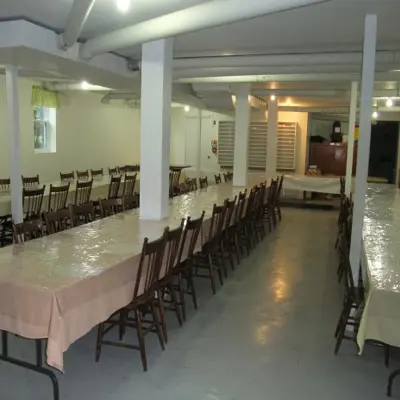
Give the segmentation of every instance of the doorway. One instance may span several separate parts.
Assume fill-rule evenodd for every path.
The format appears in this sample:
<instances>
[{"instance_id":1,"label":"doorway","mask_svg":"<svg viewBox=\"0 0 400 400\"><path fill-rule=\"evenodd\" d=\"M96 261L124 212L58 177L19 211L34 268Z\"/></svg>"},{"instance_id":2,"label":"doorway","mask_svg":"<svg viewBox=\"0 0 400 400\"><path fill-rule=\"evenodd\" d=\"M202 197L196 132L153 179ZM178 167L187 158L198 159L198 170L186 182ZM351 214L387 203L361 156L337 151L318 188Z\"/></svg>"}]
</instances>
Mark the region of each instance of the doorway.
<instances>
[{"instance_id":1,"label":"doorway","mask_svg":"<svg viewBox=\"0 0 400 400\"><path fill-rule=\"evenodd\" d=\"M390 184L395 183L397 166L398 141L399 139L399 127L398 122L378 121L377 123L372 125L371 136L369 166L369 177L373 177L386 178Z\"/></svg>"}]
</instances>

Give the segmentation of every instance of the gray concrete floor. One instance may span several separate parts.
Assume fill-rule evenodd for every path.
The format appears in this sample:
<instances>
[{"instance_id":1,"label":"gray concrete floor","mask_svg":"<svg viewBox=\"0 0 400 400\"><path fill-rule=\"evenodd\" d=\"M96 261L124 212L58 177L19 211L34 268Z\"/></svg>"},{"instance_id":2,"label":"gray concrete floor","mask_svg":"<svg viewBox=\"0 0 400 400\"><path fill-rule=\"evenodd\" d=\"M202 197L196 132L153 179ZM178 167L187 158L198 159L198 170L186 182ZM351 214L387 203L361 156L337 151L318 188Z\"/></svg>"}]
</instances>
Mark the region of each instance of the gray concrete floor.
<instances>
[{"instance_id":1,"label":"gray concrete floor","mask_svg":"<svg viewBox=\"0 0 400 400\"><path fill-rule=\"evenodd\" d=\"M142 372L139 352L104 346L100 363L94 363L95 329L73 344L65 355L65 374L59 376L62 400L129 400L133 399L154 400L242 400L383 399L388 370L384 367L382 349L367 346L364 357L357 356L355 343L345 341L338 357L333 355L335 325L340 311L343 291L336 281L337 256L333 248L337 214L333 212L284 209L284 219L276 231L268 236L248 258L244 260L214 297L207 281L198 282L200 294L200 309L195 313L190 309L188 320L182 329L178 327L173 314L169 315L170 340L165 352L161 351L155 337L147 336L149 372ZM46 377L0 362L0 400L51 399L51 386ZM12 353L33 360L33 345L23 340L13 338ZM396 383L393 395L400 397L400 382ZM398 354L393 354L391 370L397 365Z\"/></svg>"}]
</instances>

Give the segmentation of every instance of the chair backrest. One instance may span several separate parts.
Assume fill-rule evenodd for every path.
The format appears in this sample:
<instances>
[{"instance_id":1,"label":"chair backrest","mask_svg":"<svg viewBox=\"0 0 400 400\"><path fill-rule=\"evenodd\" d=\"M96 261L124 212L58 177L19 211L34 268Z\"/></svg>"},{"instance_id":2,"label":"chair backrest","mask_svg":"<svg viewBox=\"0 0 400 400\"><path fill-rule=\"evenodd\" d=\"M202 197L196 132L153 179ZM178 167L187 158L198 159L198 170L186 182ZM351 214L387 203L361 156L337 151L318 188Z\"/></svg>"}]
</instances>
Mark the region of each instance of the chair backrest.
<instances>
[{"instance_id":1,"label":"chair backrest","mask_svg":"<svg viewBox=\"0 0 400 400\"><path fill-rule=\"evenodd\" d=\"M355 285L354 281L353 274L350 262L349 253L349 249L348 245L347 240L343 240L341 244L341 261L343 264L344 269L345 273L345 281L344 279L346 293L348 296L352 296L355 297L356 293Z\"/></svg>"},{"instance_id":2,"label":"chair backrest","mask_svg":"<svg viewBox=\"0 0 400 400\"><path fill-rule=\"evenodd\" d=\"M0 179L0 193L3 192L9 192L10 190L10 183L11 183L9 178L5 178L7 179Z\"/></svg>"},{"instance_id":3,"label":"chair backrest","mask_svg":"<svg viewBox=\"0 0 400 400\"><path fill-rule=\"evenodd\" d=\"M76 183L75 200L74 204L77 205L85 204L89 202L90 201L91 191L92 190L93 180L88 181L84 181L82 182L78 180Z\"/></svg>"},{"instance_id":4,"label":"chair backrest","mask_svg":"<svg viewBox=\"0 0 400 400\"><path fill-rule=\"evenodd\" d=\"M215 176L214 174L215 179L215 183L218 184L220 184L222 182L221 175L222 174L216 174Z\"/></svg>"},{"instance_id":5,"label":"chair backrest","mask_svg":"<svg viewBox=\"0 0 400 400\"><path fill-rule=\"evenodd\" d=\"M178 193L179 191L179 187L178 189L180 178L181 171L180 169L178 170L171 170L169 173L169 188L170 196L172 196Z\"/></svg>"},{"instance_id":6,"label":"chair backrest","mask_svg":"<svg viewBox=\"0 0 400 400\"><path fill-rule=\"evenodd\" d=\"M34 220L27 221L17 224L13 224L13 235L15 243L18 244L24 243L26 241L45 236L43 222L41 219L32 219Z\"/></svg>"},{"instance_id":7,"label":"chair backrest","mask_svg":"<svg viewBox=\"0 0 400 400\"><path fill-rule=\"evenodd\" d=\"M94 177L98 177L103 176L103 168L96 170L91 169L90 172L91 172L91 176L92 178Z\"/></svg>"},{"instance_id":8,"label":"chair backrest","mask_svg":"<svg viewBox=\"0 0 400 400\"><path fill-rule=\"evenodd\" d=\"M201 189L209 187L208 186L208 179L206 175L204 178L199 178L199 182L200 186Z\"/></svg>"},{"instance_id":9,"label":"chair backrest","mask_svg":"<svg viewBox=\"0 0 400 400\"><path fill-rule=\"evenodd\" d=\"M169 228L166 227L163 234L160 238L150 242L147 237L144 239L141 256L138 269L137 270L136 280L134 288L133 299L134 301L139 295L152 296L156 285L158 281L161 267L162 267Z\"/></svg>"},{"instance_id":10,"label":"chair backrest","mask_svg":"<svg viewBox=\"0 0 400 400\"><path fill-rule=\"evenodd\" d=\"M229 181L232 181L233 177L233 172L229 171L228 170L227 174L229 178Z\"/></svg>"},{"instance_id":11,"label":"chair backrest","mask_svg":"<svg viewBox=\"0 0 400 400\"><path fill-rule=\"evenodd\" d=\"M23 207L25 214L25 219L27 220L36 219L40 217L41 213L43 199L45 188L45 184L42 188L38 189L33 189L23 188Z\"/></svg>"},{"instance_id":12,"label":"chair backrest","mask_svg":"<svg viewBox=\"0 0 400 400\"><path fill-rule=\"evenodd\" d=\"M139 196L136 192L135 194L128 196L123 197L122 200L122 207L123 211L124 211L137 208L138 206L139 200Z\"/></svg>"},{"instance_id":13,"label":"chair backrest","mask_svg":"<svg viewBox=\"0 0 400 400\"><path fill-rule=\"evenodd\" d=\"M235 224L239 223L242 218L244 215L244 211L246 203L247 189L242 193L241 191L238 196L237 205L235 208L233 219L235 223Z\"/></svg>"},{"instance_id":14,"label":"chair backrest","mask_svg":"<svg viewBox=\"0 0 400 400\"><path fill-rule=\"evenodd\" d=\"M225 200L226 212L224 224L223 229L224 231L229 228L234 221L233 216L235 209L237 197L236 195L235 198L232 200L227 199Z\"/></svg>"},{"instance_id":15,"label":"chair backrest","mask_svg":"<svg viewBox=\"0 0 400 400\"><path fill-rule=\"evenodd\" d=\"M39 179L39 175L31 177L26 177L22 176L22 182L24 187L34 186L38 186L40 184Z\"/></svg>"},{"instance_id":16,"label":"chair backrest","mask_svg":"<svg viewBox=\"0 0 400 400\"><path fill-rule=\"evenodd\" d=\"M275 201L278 189L278 181L274 180L272 180L270 186L268 190L267 205L268 207L272 207L275 205Z\"/></svg>"},{"instance_id":17,"label":"chair backrest","mask_svg":"<svg viewBox=\"0 0 400 400\"><path fill-rule=\"evenodd\" d=\"M218 241L223 229L226 213L227 206L225 202L224 205L218 206L214 203L210 225L209 234L207 240L209 242Z\"/></svg>"},{"instance_id":18,"label":"chair backrest","mask_svg":"<svg viewBox=\"0 0 400 400\"><path fill-rule=\"evenodd\" d=\"M75 180L75 176L73 171L69 173L61 173L60 171L60 179L62 182L65 181L73 181Z\"/></svg>"},{"instance_id":19,"label":"chair backrest","mask_svg":"<svg viewBox=\"0 0 400 400\"><path fill-rule=\"evenodd\" d=\"M120 174L125 174L127 171L127 166L119 166L117 167Z\"/></svg>"},{"instance_id":20,"label":"chair backrest","mask_svg":"<svg viewBox=\"0 0 400 400\"><path fill-rule=\"evenodd\" d=\"M100 200L100 207L101 217L104 218L118 213L123 211L123 202L122 198L115 198L111 199L108 199Z\"/></svg>"},{"instance_id":21,"label":"chair backrest","mask_svg":"<svg viewBox=\"0 0 400 400\"><path fill-rule=\"evenodd\" d=\"M108 199L118 198L119 190L122 178L120 175L111 175L111 179L110 181L108 195Z\"/></svg>"},{"instance_id":22,"label":"chair backrest","mask_svg":"<svg viewBox=\"0 0 400 400\"><path fill-rule=\"evenodd\" d=\"M183 232L184 222L183 218L179 227L175 229L168 231L167 236L167 240L165 250L164 260L164 264L165 268L161 268L160 273L160 278L171 276L173 272L175 267L180 264L180 258L182 255L180 252L180 246L182 238Z\"/></svg>"},{"instance_id":23,"label":"chair backrest","mask_svg":"<svg viewBox=\"0 0 400 400\"><path fill-rule=\"evenodd\" d=\"M228 173L223 173L225 183L226 182L228 182L230 180L229 175Z\"/></svg>"},{"instance_id":24,"label":"chair backrest","mask_svg":"<svg viewBox=\"0 0 400 400\"><path fill-rule=\"evenodd\" d=\"M277 200L281 199L280 198L281 193L283 184L284 176L285 175L281 175L280 178L278 177L279 182L276 196Z\"/></svg>"},{"instance_id":25,"label":"chair backrest","mask_svg":"<svg viewBox=\"0 0 400 400\"><path fill-rule=\"evenodd\" d=\"M48 205L47 210L48 212L53 211L57 211L65 208L68 197L70 183L69 181L66 185L60 186L53 186L51 183L50 186L48 201Z\"/></svg>"},{"instance_id":26,"label":"chair backrest","mask_svg":"<svg viewBox=\"0 0 400 400\"><path fill-rule=\"evenodd\" d=\"M79 205L70 205L69 208L71 223L72 226L79 226L88 223L93 222L95 218L95 210L93 202L88 203Z\"/></svg>"},{"instance_id":27,"label":"chair backrest","mask_svg":"<svg viewBox=\"0 0 400 400\"><path fill-rule=\"evenodd\" d=\"M126 165L125 167L125 171L126 173L131 172L138 172L140 170L140 166L137 164L135 165Z\"/></svg>"},{"instance_id":28,"label":"chair backrest","mask_svg":"<svg viewBox=\"0 0 400 400\"><path fill-rule=\"evenodd\" d=\"M108 168L108 172L110 176L119 174L118 167L114 167L116 168Z\"/></svg>"},{"instance_id":29,"label":"chair backrest","mask_svg":"<svg viewBox=\"0 0 400 400\"><path fill-rule=\"evenodd\" d=\"M76 170L76 175L78 180L88 180L89 178L89 172L88 170L82 171L80 171Z\"/></svg>"},{"instance_id":30,"label":"chair backrest","mask_svg":"<svg viewBox=\"0 0 400 400\"><path fill-rule=\"evenodd\" d=\"M70 210L67 208L65 208L57 211L47 212L44 213L44 217L46 224L48 234L52 234L66 230L73 226L73 223L71 217Z\"/></svg>"},{"instance_id":31,"label":"chair backrest","mask_svg":"<svg viewBox=\"0 0 400 400\"><path fill-rule=\"evenodd\" d=\"M137 173L133 174L135 175L125 175L123 185L123 191L122 195L123 197L127 196L130 196L134 194L134 192L136 181Z\"/></svg>"},{"instance_id":32,"label":"chair backrest","mask_svg":"<svg viewBox=\"0 0 400 400\"><path fill-rule=\"evenodd\" d=\"M183 250L184 252L187 246L187 259L191 259L195 253L196 247L201 230L204 219L205 211L203 211L201 217L195 219L191 219L191 216L187 218L184 230L184 235L182 241L180 252L180 257L182 256ZM188 246L186 243L188 240Z\"/></svg>"}]
</instances>

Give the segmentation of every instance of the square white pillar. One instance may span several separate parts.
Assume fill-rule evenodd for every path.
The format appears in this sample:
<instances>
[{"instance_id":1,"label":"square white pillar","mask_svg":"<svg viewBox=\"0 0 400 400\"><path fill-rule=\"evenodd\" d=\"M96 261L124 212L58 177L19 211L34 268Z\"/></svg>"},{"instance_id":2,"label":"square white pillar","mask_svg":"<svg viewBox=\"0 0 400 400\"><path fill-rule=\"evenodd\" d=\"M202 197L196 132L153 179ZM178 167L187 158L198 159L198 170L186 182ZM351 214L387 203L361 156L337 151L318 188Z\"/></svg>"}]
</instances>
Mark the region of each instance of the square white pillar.
<instances>
[{"instance_id":1,"label":"square white pillar","mask_svg":"<svg viewBox=\"0 0 400 400\"><path fill-rule=\"evenodd\" d=\"M349 123L348 140L347 149L347 154L346 175L345 192L347 196L350 196L352 188L352 176L353 168L354 146L354 142L355 128L357 107L358 87L358 82L352 82L351 89L351 99L350 104Z\"/></svg>"},{"instance_id":2,"label":"square white pillar","mask_svg":"<svg viewBox=\"0 0 400 400\"><path fill-rule=\"evenodd\" d=\"M141 98L141 142L140 171L140 219L161 220L169 214L169 177L170 155L170 132L172 80L173 39L163 39L143 44L142 49Z\"/></svg>"},{"instance_id":3,"label":"square white pillar","mask_svg":"<svg viewBox=\"0 0 400 400\"><path fill-rule=\"evenodd\" d=\"M267 140L266 163L266 172L267 176L275 179L276 175L277 165L277 147L278 125L278 99L272 100L271 98L268 102L268 121Z\"/></svg>"},{"instance_id":4,"label":"square white pillar","mask_svg":"<svg viewBox=\"0 0 400 400\"><path fill-rule=\"evenodd\" d=\"M9 139L10 169L10 175L11 183L10 187L11 193L11 202L12 218L15 223L21 223L23 219L22 186L21 171L20 136L19 119L18 77L18 68L14 66L8 65L6 67L6 87L7 109L7 116Z\"/></svg>"},{"instance_id":5,"label":"square white pillar","mask_svg":"<svg viewBox=\"0 0 400 400\"><path fill-rule=\"evenodd\" d=\"M196 159L196 178L198 182L201 176L201 157L202 137L202 110L198 108L197 113L198 122L197 126L196 139L197 147L196 145L197 150Z\"/></svg>"},{"instance_id":6,"label":"square white pillar","mask_svg":"<svg viewBox=\"0 0 400 400\"><path fill-rule=\"evenodd\" d=\"M363 55L360 119L360 127L358 143L356 181L354 201L353 221L351 238L350 261L354 278L358 279L360 260L362 248L362 236L365 201L365 197L367 189L367 183L369 164L372 107L374 83L377 29L377 15L367 15L365 21L365 27Z\"/></svg>"},{"instance_id":7,"label":"square white pillar","mask_svg":"<svg viewBox=\"0 0 400 400\"><path fill-rule=\"evenodd\" d=\"M249 100L250 84L244 83L246 84L238 84L233 87L236 96L235 113L235 127L234 150L233 186L246 187L248 180L248 156L249 136L250 120L251 116Z\"/></svg>"}]
</instances>

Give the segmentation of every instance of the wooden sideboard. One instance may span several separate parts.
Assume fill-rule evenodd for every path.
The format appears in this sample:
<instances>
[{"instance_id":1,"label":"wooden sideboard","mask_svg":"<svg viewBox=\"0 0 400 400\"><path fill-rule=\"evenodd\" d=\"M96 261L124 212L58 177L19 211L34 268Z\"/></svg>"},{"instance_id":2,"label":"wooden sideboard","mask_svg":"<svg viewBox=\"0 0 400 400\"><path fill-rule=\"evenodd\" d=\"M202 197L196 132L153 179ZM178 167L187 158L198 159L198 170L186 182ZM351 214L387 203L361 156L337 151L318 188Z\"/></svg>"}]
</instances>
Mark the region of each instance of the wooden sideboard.
<instances>
[{"instance_id":1,"label":"wooden sideboard","mask_svg":"<svg viewBox=\"0 0 400 400\"><path fill-rule=\"evenodd\" d=\"M347 150L347 143L310 143L309 160L308 165L316 165L321 171L323 175L329 175L346 176ZM353 168L353 174L354 176L356 171L357 149L357 143L354 147Z\"/></svg>"}]
</instances>

